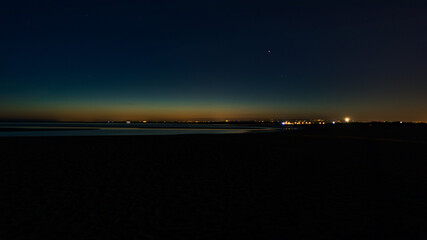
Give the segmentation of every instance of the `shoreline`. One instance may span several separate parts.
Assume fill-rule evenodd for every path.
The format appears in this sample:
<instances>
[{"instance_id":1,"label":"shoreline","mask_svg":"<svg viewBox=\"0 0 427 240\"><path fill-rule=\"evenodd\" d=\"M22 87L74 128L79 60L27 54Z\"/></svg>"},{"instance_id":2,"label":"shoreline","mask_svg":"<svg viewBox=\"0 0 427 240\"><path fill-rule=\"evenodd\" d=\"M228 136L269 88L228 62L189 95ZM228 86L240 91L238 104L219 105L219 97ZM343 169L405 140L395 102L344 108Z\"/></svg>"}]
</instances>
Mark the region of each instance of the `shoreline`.
<instances>
[{"instance_id":1,"label":"shoreline","mask_svg":"<svg viewBox=\"0 0 427 240\"><path fill-rule=\"evenodd\" d=\"M150 136L159 135L183 135L206 134L243 134L248 133L271 132L276 132L280 131L279 129L269 128L194 128L196 127L188 128L176 127L172 128L168 127L135 128L95 128L91 127L83 128L77 128L69 127L71 128L53 127L47 128L35 127L29 128L31 127L23 128L0 128L0 137L35 137L52 136L50 137L59 136L57 137L64 136L136 136L140 135L142 136L146 135Z\"/></svg>"}]
</instances>

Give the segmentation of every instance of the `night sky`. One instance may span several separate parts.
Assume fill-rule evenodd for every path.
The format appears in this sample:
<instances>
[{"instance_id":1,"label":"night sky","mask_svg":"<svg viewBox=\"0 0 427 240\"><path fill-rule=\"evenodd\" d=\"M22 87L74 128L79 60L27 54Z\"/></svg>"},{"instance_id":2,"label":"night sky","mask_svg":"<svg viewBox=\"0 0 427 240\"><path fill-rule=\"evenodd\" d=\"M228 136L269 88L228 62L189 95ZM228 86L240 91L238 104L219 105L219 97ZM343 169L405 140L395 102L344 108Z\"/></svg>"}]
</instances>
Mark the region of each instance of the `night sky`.
<instances>
[{"instance_id":1,"label":"night sky","mask_svg":"<svg viewBox=\"0 0 427 240\"><path fill-rule=\"evenodd\" d=\"M25 1L2 1L0 8L0 120L104 121L111 120L193 120L322 118L328 120L341 119L348 116L355 120L427 121L427 1L263 1L112 1L80 0Z\"/></svg>"}]
</instances>

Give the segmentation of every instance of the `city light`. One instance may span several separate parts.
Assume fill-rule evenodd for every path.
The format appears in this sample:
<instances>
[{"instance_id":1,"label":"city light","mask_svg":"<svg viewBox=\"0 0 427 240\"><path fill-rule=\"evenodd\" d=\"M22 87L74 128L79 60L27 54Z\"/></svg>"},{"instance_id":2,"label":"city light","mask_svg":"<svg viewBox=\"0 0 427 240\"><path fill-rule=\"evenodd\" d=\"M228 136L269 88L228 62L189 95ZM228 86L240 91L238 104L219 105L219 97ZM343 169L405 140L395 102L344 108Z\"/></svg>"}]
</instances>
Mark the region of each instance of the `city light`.
<instances>
[{"instance_id":1,"label":"city light","mask_svg":"<svg viewBox=\"0 0 427 240\"><path fill-rule=\"evenodd\" d=\"M350 118L348 117L346 117L345 120L345 122L348 122L346 123L350 122Z\"/></svg>"}]
</instances>

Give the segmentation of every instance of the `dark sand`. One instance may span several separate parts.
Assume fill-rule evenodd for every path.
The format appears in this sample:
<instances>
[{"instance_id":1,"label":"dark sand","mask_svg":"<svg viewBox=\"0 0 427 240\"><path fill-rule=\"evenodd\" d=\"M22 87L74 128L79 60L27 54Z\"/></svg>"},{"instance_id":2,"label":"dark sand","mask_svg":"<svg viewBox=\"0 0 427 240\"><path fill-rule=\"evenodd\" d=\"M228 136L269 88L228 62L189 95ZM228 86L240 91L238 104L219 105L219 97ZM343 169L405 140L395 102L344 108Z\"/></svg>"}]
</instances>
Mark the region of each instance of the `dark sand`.
<instances>
[{"instance_id":1,"label":"dark sand","mask_svg":"<svg viewBox=\"0 0 427 240\"><path fill-rule=\"evenodd\" d=\"M54 137L0 138L1 211L2 215L0 239L44 239L51 237L58 239L352 239L427 239L427 159L425 155L427 143L425 126L383 127L363 125L350 127L318 128L302 131L224 135L133 136L97 137Z\"/></svg>"}]
</instances>

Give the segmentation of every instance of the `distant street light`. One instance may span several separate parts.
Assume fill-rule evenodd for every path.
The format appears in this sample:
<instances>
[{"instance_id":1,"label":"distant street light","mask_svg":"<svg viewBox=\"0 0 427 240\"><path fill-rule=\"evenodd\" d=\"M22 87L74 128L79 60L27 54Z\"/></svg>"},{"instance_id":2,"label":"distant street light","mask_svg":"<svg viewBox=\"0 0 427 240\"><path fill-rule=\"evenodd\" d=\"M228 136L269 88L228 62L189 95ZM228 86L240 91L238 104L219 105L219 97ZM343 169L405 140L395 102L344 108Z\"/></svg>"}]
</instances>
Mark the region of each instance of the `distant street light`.
<instances>
[{"instance_id":1,"label":"distant street light","mask_svg":"<svg viewBox=\"0 0 427 240\"><path fill-rule=\"evenodd\" d=\"M350 122L350 118L348 117L346 117L345 120L345 122L348 122L346 123Z\"/></svg>"}]
</instances>

